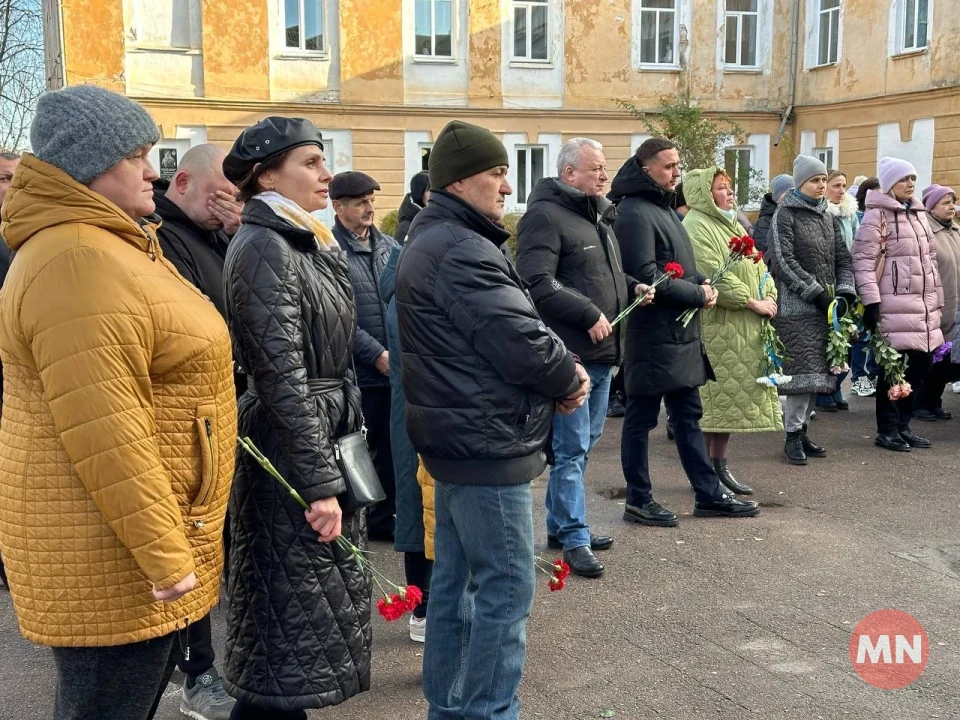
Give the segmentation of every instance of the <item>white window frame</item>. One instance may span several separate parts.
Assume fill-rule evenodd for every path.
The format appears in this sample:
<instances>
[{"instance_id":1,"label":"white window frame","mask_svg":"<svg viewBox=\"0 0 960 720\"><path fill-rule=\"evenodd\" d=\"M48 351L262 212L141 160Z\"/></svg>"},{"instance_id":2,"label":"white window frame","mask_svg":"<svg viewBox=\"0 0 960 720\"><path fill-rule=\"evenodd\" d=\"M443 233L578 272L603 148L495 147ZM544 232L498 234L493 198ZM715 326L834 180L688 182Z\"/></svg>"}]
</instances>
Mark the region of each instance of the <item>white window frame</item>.
<instances>
[{"instance_id":1,"label":"white window frame","mask_svg":"<svg viewBox=\"0 0 960 720\"><path fill-rule=\"evenodd\" d=\"M533 167L531 150L541 150L543 154L543 174L541 178L550 176L550 154L549 145L538 143L516 145L514 149L517 171L517 205L521 208L525 209L529 197L539 179L534 179L532 173ZM527 152L525 175L523 179L526 186L525 196L521 199L520 194L520 154L521 150Z\"/></svg>"},{"instance_id":2,"label":"white window frame","mask_svg":"<svg viewBox=\"0 0 960 720\"><path fill-rule=\"evenodd\" d=\"M286 0L279 0L280 5L281 35L281 53L285 55L295 55L324 56L328 54L329 42L328 34L329 30L326 13L327 7L327 0L297 0L299 13L299 47L288 46L286 32L288 26L286 14ZM322 44L320 49L306 49L305 6L307 2L315 2L319 4L319 14Z\"/></svg>"},{"instance_id":3,"label":"white window frame","mask_svg":"<svg viewBox=\"0 0 960 720\"><path fill-rule=\"evenodd\" d=\"M458 0L450 0L451 17L450 22L450 55L436 55L436 0L429 0L431 17L430 22L431 32L430 36L431 46L431 55L420 54L416 41L416 2L413 3L414 25L414 59L418 62L450 62L456 60L457 38L457 12Z\"/></svg>"},{"instance_id":4,"label":"white window frame","mask_svg":"<svg viewBox=\"0 0 960 720\"><path fill-rule=\"evenodd\" d=\"M723 57L724 67L728 69L746 69L753 70L761 68L760 36L763 31L763 17L762 13L764 0L757 0L757 9L753 11L727 10L728 0L722 0L725 20L725 25L723 39ZM755 62L751 64L742 64L742 54L743 20L745 16L755 16L754 56ZM726 38L727 26L733 19L737 24L737 38L736 51L737 57L735 62L728 62L726 56Z\"/></svg>"},{"instance_id":5,"label":"white window frame","mask_svg":"<svg viewBox=\"0 0 960 720\"><path fill-rule=\"evenodd\" d=\"M819 147L817 148L813 148L813 156L822 162L829 172L835 168L834 147Z\"/></svg>"},{"instance_id":6,"label":"white window frame","mask_svg":"<svg viewBox=\"0 0 960 720\"><path fill-rule=\"evenodd\" d=\"M740 201L739 173L737 171L739 168L739 161L731 176L735 197L734 201L737 209L749 206L750 180L749 168L754 167L756 155L756 148L751 145L729 145L722 148L721 167L726 168L726 152L747 153L747 178L746 199L742 204Z\"/></svg>"},{"instance_id":7,"label":"white window frame","mask_svg":"<svg viewBox=\"0 0 960 720\"><path fill-rule=\"evenodd\" d=\"M551 63L552 50L551 43L551 32L552 28L551 17L552 12L549 0L512 0L511 4L510 25L510 60L517 63L546 65ZM546 34L546 56L542 58L532 58L533 33L532 16L534 7L543 7L546 12L547 23ZM525 55L519 55L515 54L516 10L525 10L527 31L525 41Z\"/></svg>"},{"instance_id":8,"label":"white window frame","mask_svg":"<svg viewBox=\"0 0 960 720\"><path fill-rule=\"evenodd\" d=\"M814 35L816 42L816 53L814 66L818 67L831 65L839 63L842 27L841 23L842 19L841 14L843 0L836 0L836 7L824 8L824 3L829 0L817 0L817 8ZM837 28L837 40L836 47L832 48L836 56L831 57L830 50L832 49L828 46L826 60L820 61L822 47L820 46L821 28L825 21L830 23L830 28L835 21ZM828 44L832 33L827 32Z\"/></svg>"},{"instance_id":9,"label":"white window frame","mask_svg":"<svg viewBox=\"0 0 960 720\"><path fill-rule=\"evenodd\" d=\"M689 0L673 0L673 8L646 8L643 4L644 0L635 0L638 7L638 17L637 30L640 34L637 50L640 68L651 69L680 68L680 39L682 5ZM657 29L660 25L660 14L673 14L673 44L670 62L662 62L658 60L651 62L642 60L643 54L643 38L644 16L648 13L654 13L657 19ZM655 34L656 48L656 56L660 58L660 34Z\"/></svg>"},{"instance_id":10,"label":"white window frame","mask_svg":"<svg viewBox=\"0 0 960 720\"><path fill-rule=\"evenodd\" d=\"M929 47L932 23L933 0L897 0L895 9L896 15L895 23L896 43L895 50L896 54L908 54L926 51ZM916 41L920 24L919 19L919 11L921 3L926 5L926 27L923 45L918 45ZM906 46L907 29L907 10L909 6L913 7L913 23L914 45Z\"/></svg>"}]
</instances>

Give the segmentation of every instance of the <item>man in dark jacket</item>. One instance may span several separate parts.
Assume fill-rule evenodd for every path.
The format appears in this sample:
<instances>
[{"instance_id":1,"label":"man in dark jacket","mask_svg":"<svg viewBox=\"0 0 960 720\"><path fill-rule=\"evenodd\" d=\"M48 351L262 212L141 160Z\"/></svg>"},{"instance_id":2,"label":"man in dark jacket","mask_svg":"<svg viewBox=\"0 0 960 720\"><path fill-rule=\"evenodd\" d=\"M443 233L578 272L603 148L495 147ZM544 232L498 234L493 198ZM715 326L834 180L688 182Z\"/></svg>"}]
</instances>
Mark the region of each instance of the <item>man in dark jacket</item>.
<instances>
[{"instance_id":1,"label":"man in dark jacket","mask_svg":"<svg viewBox=\"0 0 960 720\"><path fill-rule=\"evenodd\" d=\"M362 392L364 418L368 432L367 442L387 499L370 509L368 516L368 533L371 540L393 542L395 534L395 481L390 437L391 393L389 381L390 366L386 330L386 305L380 291L380 276L396 243L394 239L384 234L374 225L375 211L375 192L380 190L379 184L367 174L353 171L337 174L330 183L329 191L336 217L333 232L340 246L347 254L357 313L357 327L354 355L358 384Z\"/></svg>"},{"instance_id":2,"label":"man in dark jacket","mask_svg":"<svg viewBox=\"0 0 960 720\"><path fill-rule=\"evenodd\" d=\"M663 273L666 263L673 261L683 266L683 278L666 280L658 288L655 304L635 310L629 319L626 332L625 382L628 401L622 436L622 464L628 487L624 520L648 525L675 526L678 516L653 501L648 464L648 434L657 424L661 401L665 402L684 470L695 491L695 516L747 516L759 513L757 503L740 501L720 491L719 479L706 452L704 437L699 425L702 409L698 387L714 379L701 339L699 314L684 328L677 318L688 308L713 308L718 296L706 277L697 271L691 242L674 211L674 188L680 176L680 157L675 145L664 137L646 140L620 170L612 183L611 197L617 205L616 233L619 240L625 273L651 285Z\"/></svg>"},{"instance_id":3,"label":"man in dark jacket","mask_svg":"<svg viewBox=\"0 0 960 720\"><path fill-rule=\"evenodd\" d=\"M555 406L568 413L582 405L590 386L588 375L562 343L541 321L518 273L499 248L509 236L500 224L510 187L506 179L508 159L504 145L486 129L454 120L439 133L430 157L431 200L412 223L396 276L396 302L400 327L409 434L426 467L436 480L435 566L428 615L422 680L431 718L520 718L517 691L525 659L525 626L534 595L534 548L530 482L545 470L545 449Z\"/></svg>"},{"instance_id":4,"label":"man in dark jacket","mask_svg":"<svg viewBox=\"0 0 960 720\"><path fill-rule=\"evenodd\" d=\"M398 212L398 224L393 236L398 244L403 244L411 223L416 216L426 205L430 197L429 182L429 174L424 171L414 175L410 181L410 192L404 197Z\"/></svg>"},{"instance_id":5,"label":"man in dark jacket","mask_svg":"<svg viewBox=\"0 0 960 720\"><path fill-rule=\"evenodd\" d=\"M771 222L778 206L784 195L794 187L793 177L788 174L780 174L770 182L770 192L764 195L753 235L757 249L765 253L768 249Z\"/></svg>"},{"instance_id":6,"label":"man in dark jacket","mask_svg":"<svg viewBox=\"0 0 960 720\"><path fill-rule=\"evenodd\" d=\"M603 431L613 369L622 362L622 324L612 328L611 321L647 288L623 273L616 238L601 214L610 203L602 194L608 177L601 144L586 138L573 138L561 148L557 163L558 177L541 179L528 199L527 210L519 224L517 234L517 270L530 287L530 292L545 323L562 339L568 349L578 355L591 379L591 391L584 406L569 416L556 412L553 423L553 461L546 495L548 547L560 548L574 573L587 577L599 577L605 569L592 552L612 547L613 537L592 535L585 519L586 509L583 478L588 454Z\"/></svg>"},{"instance_id":7,"label":"man in dark jacket","mask_svg":"<svg viewBox=\"0 0 960 720\"><path fill-rule=\"evenodd\" d=\"M224 176L222 166L226 152L212 143L192 147L183 157L171 181L159 180L154 183L155 212L162 220L158 237L163 254L185 278L207 296L226 320L223 281L223 270L229 238L239 228L241 206L234 198L235 188ZM206 720L228 720L235 702L225 691L218 673L214 666L215 653L212 643L210 616L189 626L186 638L188 651L178 666L186 677L182 688L181 713ZM235 375L238 397L246 387L246 374L238 371ZM229 533L225 522L224 533L225 557L229 551Z\"/></svg>"}]
</instances>

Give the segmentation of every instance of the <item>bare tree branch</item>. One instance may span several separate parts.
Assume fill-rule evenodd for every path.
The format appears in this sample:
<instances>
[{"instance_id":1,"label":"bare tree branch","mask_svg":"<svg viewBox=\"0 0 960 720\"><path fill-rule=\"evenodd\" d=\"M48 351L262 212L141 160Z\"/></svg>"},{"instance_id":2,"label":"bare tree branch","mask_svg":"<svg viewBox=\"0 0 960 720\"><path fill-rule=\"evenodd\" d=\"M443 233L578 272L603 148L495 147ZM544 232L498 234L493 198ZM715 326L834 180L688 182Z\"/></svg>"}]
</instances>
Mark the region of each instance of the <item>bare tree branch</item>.
<instances>
[{"instance_id":1,"label":"bare tree branch","mask_svg":"<svg viewBox=\"0 0 960 720\"><path fill-rule=\"evenodd\" d=\"M0 0L0 151L25 150L29 144L29 128L37 101L44 88L44 58L41 0Z\"/></svg>"}]
</instances>

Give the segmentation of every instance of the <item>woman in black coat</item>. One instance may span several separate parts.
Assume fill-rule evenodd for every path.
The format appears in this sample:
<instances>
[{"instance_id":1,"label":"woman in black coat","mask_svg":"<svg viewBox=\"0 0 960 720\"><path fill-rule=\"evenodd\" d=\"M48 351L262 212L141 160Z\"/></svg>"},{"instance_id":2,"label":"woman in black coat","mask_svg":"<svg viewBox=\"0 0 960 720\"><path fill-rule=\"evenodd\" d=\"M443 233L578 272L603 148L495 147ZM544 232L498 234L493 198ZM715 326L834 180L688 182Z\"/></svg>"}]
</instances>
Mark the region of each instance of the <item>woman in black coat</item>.
<instances>
[{"instance_id":1,"label":"woman in black coat","mask_svg":"<svg viewBox=\"0 0 960 720\"><path fill-rule=\"evenodd\" d=\"M361 401L351 366L356 317L346 258L329 230L308 213L325 207L330 176L324 165L321 133L307 120L270 117L242 132L224 163L225 175L240 188L240 199L245 202L241 226L228 251L224 276L228 315L237 361L249 375L248 391L239 402L239 433L250 438L311 507L305 514L283 487L245 453L239 453L230 508L231 536L224 685L238 701L230 718L307 718L304 709L335 705L370 687L370 580L335 539L342 534L359 546L363 533L363 513L342 514L337 497L346 488L333 454L333 440L361 428Z\"/></svg>"}]
</instances>

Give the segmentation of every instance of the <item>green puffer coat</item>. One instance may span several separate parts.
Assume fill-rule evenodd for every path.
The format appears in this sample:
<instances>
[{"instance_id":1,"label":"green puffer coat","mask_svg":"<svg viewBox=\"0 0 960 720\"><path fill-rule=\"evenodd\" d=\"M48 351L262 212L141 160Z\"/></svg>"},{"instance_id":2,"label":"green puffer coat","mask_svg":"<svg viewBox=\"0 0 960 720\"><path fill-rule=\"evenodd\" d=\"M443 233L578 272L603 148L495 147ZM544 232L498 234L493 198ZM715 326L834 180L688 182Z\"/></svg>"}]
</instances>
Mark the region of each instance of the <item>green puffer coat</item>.
<instances>
[{"instance_id":1,"label":"green puffer coat","mask_svg":"<svg viewBox=\"0 0 960 720\"><path fill-rule=\"evenodd\" d=\"M726 433L778 431L784 428L776 389L758 384L764 353L761 337L762 317L745 307L750 298L760 299L760 287L763 282L763 297L776 299L777 291L764 263L756 263L748 260L736 263L716 286L719 295L716 307L701 312L702 332L708 356L717 378L700 388L704 412L701 426L704 432ZM730 221L721 214L712 197L711 186L718 167L689 172L684 179L684 190L688 205L692 208L682 222L692 242L698 271L709 277L718 269L729 252L728 242L732 237L745 235L745 231L736 220Z\"/></svg>"}]
</instances>

